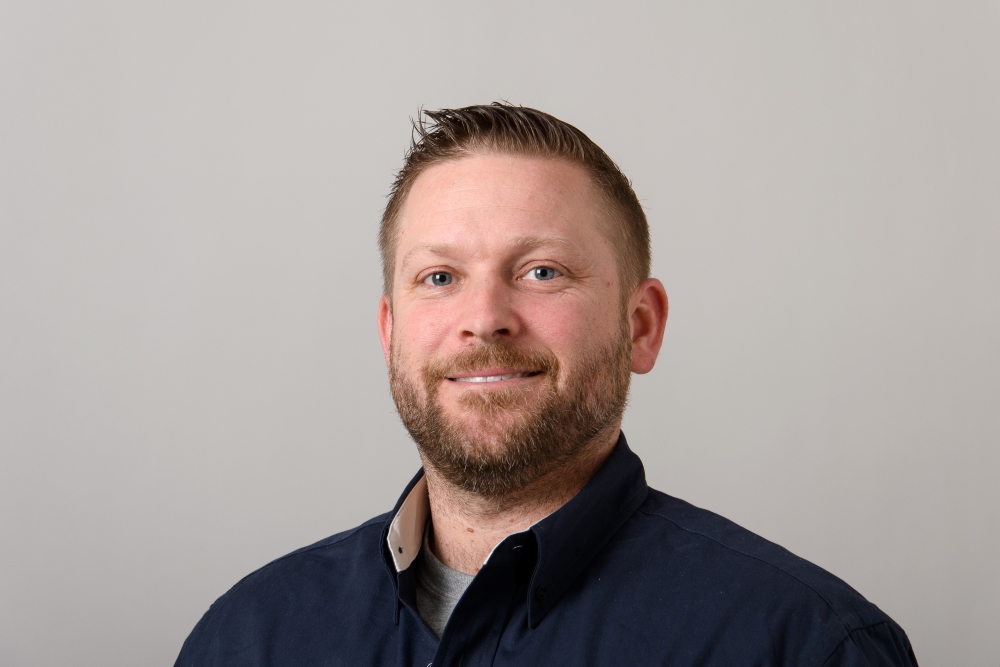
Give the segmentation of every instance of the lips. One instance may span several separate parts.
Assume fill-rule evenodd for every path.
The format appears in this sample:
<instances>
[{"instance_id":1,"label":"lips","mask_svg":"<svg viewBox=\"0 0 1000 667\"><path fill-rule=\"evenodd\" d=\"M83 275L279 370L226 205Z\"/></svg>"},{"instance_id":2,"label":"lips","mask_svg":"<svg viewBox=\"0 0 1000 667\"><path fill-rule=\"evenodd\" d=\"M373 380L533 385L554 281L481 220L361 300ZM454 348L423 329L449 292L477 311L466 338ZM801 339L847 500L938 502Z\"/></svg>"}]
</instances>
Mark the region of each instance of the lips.
<instances>
[{"instance_id":1,"label":"lips","mask_svg":"<svg viewBox=\"0 0 1000 667\"><path fill-rule=\"evenodd\" d=\"M453 377L448 379L456 382L487 383L514 379L531 377L540 373L537 371L531 371L529 372L517 372L494 375L483 375L460 377Z\"/></svg>"},{"instance_id":2,"label":"lips","mask_svg":"<svg viewBox=\"0 0 1000 667\"><path fill-rule=\"evenodd\" d=\"M471 391L475 386L484 390L488 387L511 388L535 383L528 381L536 376L558 377L559 366L555 356L546 350L523 350L506 343L497 343L466 349L447 362L430 362L422 374L429 394L433 394L442 382L459 383Z\"/></svg>"}]
</instances>

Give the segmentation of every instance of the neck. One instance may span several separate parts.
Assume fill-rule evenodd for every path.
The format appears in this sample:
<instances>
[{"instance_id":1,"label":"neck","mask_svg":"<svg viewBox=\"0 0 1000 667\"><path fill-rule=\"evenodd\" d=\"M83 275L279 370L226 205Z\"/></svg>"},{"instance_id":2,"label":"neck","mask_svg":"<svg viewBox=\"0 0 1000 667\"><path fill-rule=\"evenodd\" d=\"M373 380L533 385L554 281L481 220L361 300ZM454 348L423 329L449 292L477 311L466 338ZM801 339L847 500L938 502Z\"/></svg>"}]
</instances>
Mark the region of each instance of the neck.
<instances>
[{"instance_id":1,"label":"neck","mask_svg":"<svg viewBox=\"0 0 1000 667\"><path fill-rule=\"evenodd\" d=\"M425 461L425 468L433 527L431 549L440 561L451 568L467 574L476 574L494 548L509 535L523 531L561 507L578 493L609 456L617 441L620 426L618 422L590 441L573 460L551 471L524 487L501 498L490 498L466 491L449 483Z\"/></svg>"}]
</instances>

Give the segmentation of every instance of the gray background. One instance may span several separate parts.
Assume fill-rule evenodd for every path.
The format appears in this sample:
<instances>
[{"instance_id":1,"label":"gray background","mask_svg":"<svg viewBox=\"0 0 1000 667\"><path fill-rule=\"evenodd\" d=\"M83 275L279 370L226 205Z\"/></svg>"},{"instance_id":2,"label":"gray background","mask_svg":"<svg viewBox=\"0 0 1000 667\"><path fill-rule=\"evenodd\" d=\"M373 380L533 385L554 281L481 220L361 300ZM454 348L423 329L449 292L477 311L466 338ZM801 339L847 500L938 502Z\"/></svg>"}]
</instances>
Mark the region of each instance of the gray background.
<instances>
[{"instance_id":1,"label":"gray background","mask_svg":"<svg viewBox=\"0 0 1000 667\"><path fill-rule=\"evenodd\" d=\"M1000 6L997 2L679 3L437 3L63 2L7 0L0 10L0 665L170 665L186 635L211 602L245 574L276 557L389 509L419 463L390 400L374 322L380 281L375 226L416 110L505 99L544 109L579 126L616 158L632 179L652 222L656 273L667 286L672 306L663 352L654 373L636 380L625 429L654 486L730 517L843 577L907 629L923 665L1000 665L1000 416Z\"/></svg>"}]
</instances>

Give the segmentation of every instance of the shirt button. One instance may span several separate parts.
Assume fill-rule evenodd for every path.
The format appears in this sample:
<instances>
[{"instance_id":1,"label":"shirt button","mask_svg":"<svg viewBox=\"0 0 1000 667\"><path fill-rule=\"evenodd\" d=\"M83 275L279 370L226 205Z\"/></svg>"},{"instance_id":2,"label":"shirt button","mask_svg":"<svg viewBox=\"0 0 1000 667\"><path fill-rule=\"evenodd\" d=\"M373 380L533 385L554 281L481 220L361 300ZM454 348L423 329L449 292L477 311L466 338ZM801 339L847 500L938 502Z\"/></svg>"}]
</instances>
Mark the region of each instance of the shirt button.
<instances>
[{"instance_id":1,"label":"shirt button","mask_svg":"<svg viewBox=\"0 0 1000 667\"><path fill-rule=\"evenodd\" d=\"M545 587L538 587L535 592L535 596L538 601L542 601L546 598L547 591Z\"/></svg>"}]
</instances>

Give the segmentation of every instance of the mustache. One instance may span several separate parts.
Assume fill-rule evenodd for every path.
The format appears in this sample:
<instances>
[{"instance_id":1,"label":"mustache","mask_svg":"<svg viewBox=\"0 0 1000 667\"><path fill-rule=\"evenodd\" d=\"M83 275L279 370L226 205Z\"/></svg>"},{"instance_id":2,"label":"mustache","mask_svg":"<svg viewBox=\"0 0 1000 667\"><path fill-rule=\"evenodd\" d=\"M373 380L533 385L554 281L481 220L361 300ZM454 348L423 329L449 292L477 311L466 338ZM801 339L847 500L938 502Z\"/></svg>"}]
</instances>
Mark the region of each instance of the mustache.
<instances>
[{"instance_id":1,"label":"mustache","mask_svg":"<svg viewBox=\"0 0 1000 667\"><path fill-rule=\"evenodd\" d=\"M522 350L505 343L493 343L470 349L459 354L450 360L443 362L432 362L427 366L424 376L429 386L435 385L442 380L459 374L499 367L511 368L519 371L554 374L559 370L558 360L551 352L540 350Z\"/></svg>"}]
</instances>

